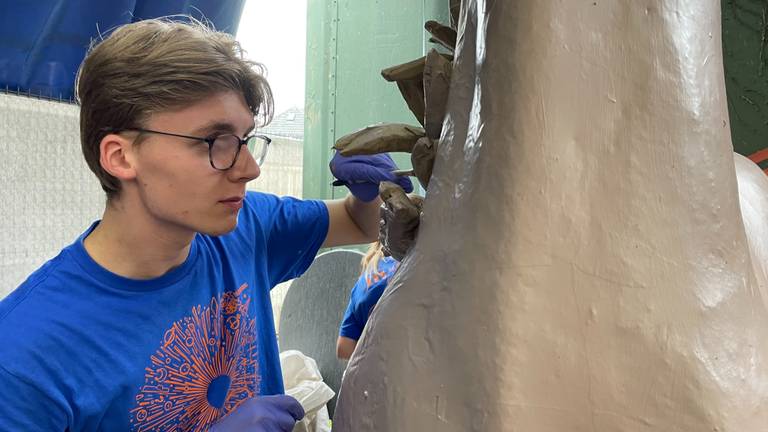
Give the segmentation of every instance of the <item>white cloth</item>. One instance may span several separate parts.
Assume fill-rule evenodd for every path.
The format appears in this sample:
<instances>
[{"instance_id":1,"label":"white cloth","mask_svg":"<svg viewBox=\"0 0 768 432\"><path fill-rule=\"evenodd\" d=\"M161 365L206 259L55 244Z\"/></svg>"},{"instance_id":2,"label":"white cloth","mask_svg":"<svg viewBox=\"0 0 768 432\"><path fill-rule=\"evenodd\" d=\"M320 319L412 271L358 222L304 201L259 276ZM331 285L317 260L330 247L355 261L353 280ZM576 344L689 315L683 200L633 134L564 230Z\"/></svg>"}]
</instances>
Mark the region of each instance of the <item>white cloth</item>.
<instances>
[{"instance_id":1,"label":"white cloth","mask_svg":"<svg viewBox=\"0 0 768 432\"><path fill-rule=\"evenodd\" d=\"M296 398L301 404L305 411L305 418L297 423L293 432L331 432L331 423L326 405L335 395L334 391L324 383L315 360L296 350L288 350L280 353L280 358L286 394Z\"/></svg>"}]
</instances>

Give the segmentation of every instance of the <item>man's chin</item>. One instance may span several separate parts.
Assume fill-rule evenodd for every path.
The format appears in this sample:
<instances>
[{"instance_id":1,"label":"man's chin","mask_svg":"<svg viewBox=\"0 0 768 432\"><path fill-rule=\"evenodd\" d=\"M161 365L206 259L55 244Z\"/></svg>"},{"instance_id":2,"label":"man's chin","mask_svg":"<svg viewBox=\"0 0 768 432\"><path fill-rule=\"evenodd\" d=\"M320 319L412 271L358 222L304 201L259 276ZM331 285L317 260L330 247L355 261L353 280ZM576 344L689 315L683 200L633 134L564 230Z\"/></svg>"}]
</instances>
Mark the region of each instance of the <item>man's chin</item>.
<instances>
[{"instance_id":1,"label":"man's chin","mask_svg":"<svg viewBox=\"0 0 768 432\"><path fill-rule=\"evenodd\" d=\"M211 226L202 228L198 232L205 235L212 236L220 236L225 235L233 231L237 225L236 220L234 223L226 225L222 224L218 226Z\"/></svg>"}]
</instances>

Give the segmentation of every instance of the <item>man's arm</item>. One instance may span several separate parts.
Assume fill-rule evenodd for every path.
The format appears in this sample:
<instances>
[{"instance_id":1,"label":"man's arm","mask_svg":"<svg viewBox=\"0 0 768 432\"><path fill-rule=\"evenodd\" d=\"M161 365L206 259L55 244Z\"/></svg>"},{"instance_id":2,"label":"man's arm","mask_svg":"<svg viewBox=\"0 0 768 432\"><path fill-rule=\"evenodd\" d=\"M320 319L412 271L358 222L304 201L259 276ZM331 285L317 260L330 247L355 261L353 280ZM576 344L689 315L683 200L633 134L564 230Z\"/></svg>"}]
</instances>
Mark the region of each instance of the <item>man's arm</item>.
<instances>
[{"instance_id":1,"label":"man's arm","mask_svg":"<svg viewBox=\"0 0 768 432\"><path fill-rule=\"evenodd\" d=\"M0 431L38 431L63 432L68 429L68 418L62 406L36 387L23 381L23 380L7 371L1 364L0 367L0 422Z\"/></svg>"},{"instance_id":2,"label":"man's arm","mask_svg":"<svg viewBox=\"0 0 768 432\"><path fill-rule=\"evenodd\" d=\"M378 239L379 209L382 202L380 197L366 203L350 194L344 199L324 201L329 213L329 224L328 233L322 247L329 247L356 244L371 243Z\"/></svg>"}]
</instances>

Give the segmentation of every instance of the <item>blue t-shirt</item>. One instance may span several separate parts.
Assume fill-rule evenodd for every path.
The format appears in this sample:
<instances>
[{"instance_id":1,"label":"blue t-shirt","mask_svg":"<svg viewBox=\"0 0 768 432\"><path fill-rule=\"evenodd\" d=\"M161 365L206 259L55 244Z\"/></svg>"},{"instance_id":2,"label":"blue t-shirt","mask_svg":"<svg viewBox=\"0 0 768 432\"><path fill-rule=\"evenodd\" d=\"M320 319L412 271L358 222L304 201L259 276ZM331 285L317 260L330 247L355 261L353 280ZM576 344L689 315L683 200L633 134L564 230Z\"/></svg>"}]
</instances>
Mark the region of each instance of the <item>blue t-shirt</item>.
<instances>
[{"instance_id":1,"label":"blue t-shirt","mask_svg":"<svg viewBox=\"0 0 768 432\"><path fill-rule=\"evenodd\" d=\"M353 288L350 295L350 300L341 323L340 330L340 336L346 337L351 339L358 340L361 336L366 323L371 312L383 293L391 276L395 273L400 263L392 257L382 257L379 262L375 271L366 273L360 276Z\"/></svg>"},{"instance_id":2,"label":"blue t-shirt","mask_svg":"<svg viewBox=\"0 0 768 432\"><path fill-rule=\"evenodd\" d=\"M95 228L95 222L79 239L43 266L0 303L0 431L207 431L211 424L249 397L284 392L269 292L278 283L298 276L308 268L327 234L329 221L326 204L250 192L244 201L236 230L222 237L196 235L184 264L153 280L134 280L115 275L97 264L85 251L82 240Z\"/></svg>"}]
</instances>

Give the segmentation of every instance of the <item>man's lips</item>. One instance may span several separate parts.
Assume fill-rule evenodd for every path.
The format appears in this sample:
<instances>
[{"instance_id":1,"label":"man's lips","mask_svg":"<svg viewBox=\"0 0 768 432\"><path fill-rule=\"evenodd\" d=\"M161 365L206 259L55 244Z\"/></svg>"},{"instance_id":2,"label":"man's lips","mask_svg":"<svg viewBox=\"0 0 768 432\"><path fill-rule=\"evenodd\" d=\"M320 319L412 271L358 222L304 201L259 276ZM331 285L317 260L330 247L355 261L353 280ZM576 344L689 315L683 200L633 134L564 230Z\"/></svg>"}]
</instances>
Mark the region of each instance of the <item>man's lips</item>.
<instances>
[{"instance_id":1,"label":"man's lips","mask_svg":"<svg viewBox=\"0 0 768 432\"><path fill-rule=\"evenodd\" d=\"M220 200L219 203L235 211L241 209L243 205L243 197L237 196L233 197L230 197L223 200Z\"/></svg>"}]
</instances>

